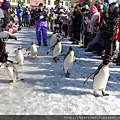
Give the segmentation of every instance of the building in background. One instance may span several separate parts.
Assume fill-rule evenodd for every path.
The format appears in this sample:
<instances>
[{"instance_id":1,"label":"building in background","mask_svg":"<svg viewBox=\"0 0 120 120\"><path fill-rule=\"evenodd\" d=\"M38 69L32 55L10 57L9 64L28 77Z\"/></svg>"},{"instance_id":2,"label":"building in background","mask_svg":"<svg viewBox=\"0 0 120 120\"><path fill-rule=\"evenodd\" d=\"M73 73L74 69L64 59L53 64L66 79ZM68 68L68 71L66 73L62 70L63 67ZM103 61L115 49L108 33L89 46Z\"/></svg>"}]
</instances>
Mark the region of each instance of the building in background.
<instances>
[{"instance_id":1,"label":"building in background","mask_svg":"<svg viewBox=\"0 0 120 120\"><path fill-rule=\"evenodd\" d=\"M70 8L74 8L77 3L84 3L84 0L70 0L69 6Z\"/></svg>"},{"instance_id":2,"label":"building in background","mask_svg":"<svg viewBox=\"0 0 120 120\"><path fill-rule=\"evenodd\" d=\"M33 7L38 7L39 3L44 3L44 0L30 0L30 6Z\"/></svg>"},{"instance_id":3,"label":"building in background","mask_svg":"<svg viewBox=\"0 0 120 120\"><path fill-rule=\"evenodd\" d=\"M47 8L55 7L57 2L55 1L57 0L30 0L30 5L33 7L37 7L38 6L40 2L44 4ZM64 7L68 7L70 0L60 0L60 4L61 2Z\"/></svg>"},{"instance_id":4,"label":"building in background","mask_svg":"<svg viewBox=\"0 0 120 120\"><path fill-rule=\"evenodd\" d=\"M21 2L19 3L23 6L21 7L30 6L30 0L9 0L11 4L12 9L13 8L17 8L18 4L18 2Z\"/></svg>"}]
</instances>

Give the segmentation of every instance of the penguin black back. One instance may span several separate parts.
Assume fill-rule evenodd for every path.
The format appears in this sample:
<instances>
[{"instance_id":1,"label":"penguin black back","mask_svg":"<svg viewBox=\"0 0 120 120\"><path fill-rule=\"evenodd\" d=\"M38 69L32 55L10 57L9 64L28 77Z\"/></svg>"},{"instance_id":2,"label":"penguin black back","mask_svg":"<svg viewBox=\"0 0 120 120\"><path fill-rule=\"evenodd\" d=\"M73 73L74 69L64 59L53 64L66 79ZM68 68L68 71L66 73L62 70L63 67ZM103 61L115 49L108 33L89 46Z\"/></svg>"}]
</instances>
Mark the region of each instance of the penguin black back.
<instances>
[{"instance_id":1,"label":"penguin black back","mask_svg":"<svg viewBox=\"0 0 120 120\"><path fill-rule=\"evenodd\" d=\"M73 49L70 45L69 50L65 56L64 59L65 61L65 59L72 50L73 52Z\"/></svg>"},{"instance_id":2,"label":"penguin black back","mask_svg":"<svg viewBox=\"0 0 120 120\"><path fill-rule=\"evenodd\" d=\"M102 67L109 64L111 62L107 59L104 59L100 65L99 66L94 75L94 77L98 74Z\"/></svg>"}]
</instances>

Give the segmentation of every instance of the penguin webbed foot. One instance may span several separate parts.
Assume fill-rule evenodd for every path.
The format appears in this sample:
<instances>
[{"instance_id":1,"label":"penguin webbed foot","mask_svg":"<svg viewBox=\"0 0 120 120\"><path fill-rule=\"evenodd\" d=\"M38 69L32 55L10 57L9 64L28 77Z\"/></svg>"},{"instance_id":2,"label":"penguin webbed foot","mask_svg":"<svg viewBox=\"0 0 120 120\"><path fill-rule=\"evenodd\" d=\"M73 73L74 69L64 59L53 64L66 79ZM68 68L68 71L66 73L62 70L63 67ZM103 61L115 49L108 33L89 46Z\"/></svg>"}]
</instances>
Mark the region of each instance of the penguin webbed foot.
<instances>
[{"instance_id":1,"label":"penguin webbed foot","mask_svg":"<svg viewBox=\"0 0 120 120\"><path fill-rule=\"evenodd\" d=\"M53 61L57 63L57 60L56 59Z\"/></svg>"},{"instance_id":2,"label":"penguin webbed foot","mask_svg":"<svg viewBox=\"0 0 120 120\"><path fill-rule=\"evenodd\" d=\"M69 74L67 73L65 73L65 77L68 78L69 78Z\"/></svg>"},{"instance_id":3,"label":"penguin webbed foot","mask_svg":"<svg viewBox=\"0 0 120 120\"><path fill-rule=\"evenodd\" d=\"M23 66L23 64L21 63L18 64L21 66Z\"/></svg>"},{"instance_id":4,"label":"penguin webbed foot","mask_svg":"<svg viewBox=\"0 0 120 120\"><path fill-rule=\"evenodd\" d=\"M57 58L55 57L53 58L54 62L57 62Z\"/></svg>"},{"instance_id":5,"label":"penguin webbed foot","mask_svg":"<svg viewBox=\"0 0 120 120\"><path fill-rule=\"evenodd\" d=\"M97 93L94 92L94 96L97 97L101 97L101 95Z\"/></svg>"},{"instance_id":6,"label":"penguin webbed foot","mask_svg":"<svg viewBox=\"0 0 120 120\"><path fill-rule=\"evenodd\" d=\"M108 96L110 95L102 91L102 95L104 96Z\"/></svg>"}]
</instances>

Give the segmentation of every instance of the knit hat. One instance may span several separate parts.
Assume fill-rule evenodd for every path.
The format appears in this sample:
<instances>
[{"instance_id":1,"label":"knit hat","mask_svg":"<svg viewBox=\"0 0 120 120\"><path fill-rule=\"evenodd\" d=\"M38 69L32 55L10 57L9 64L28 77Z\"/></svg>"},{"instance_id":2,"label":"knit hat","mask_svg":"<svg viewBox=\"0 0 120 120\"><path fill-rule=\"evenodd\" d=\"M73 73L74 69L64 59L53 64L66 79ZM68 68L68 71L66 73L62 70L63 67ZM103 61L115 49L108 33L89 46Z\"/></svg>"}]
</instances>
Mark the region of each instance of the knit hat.
<instances>
[{"instance_id":1,"label":"knit hat","mask_svg":"<svg viewBox=\"0 0 120 120\"><path fill-rule=\"evenodd\" d=\"M84 5L84 8L87 10L89 10L89 6L87 5L88 4Z\"/></svg>"},{"instance_id":2,"label":"knit hat","mask_svg":"<svg viewBox=\"0 0 120 120\"><path fill-rule=\"evenodd\" d=\"M1 8L4 10L9 10L7 9L11 8L11 5L9 1L5 0L2 2Z\"/></svg>"},{"instance_id":3,"label":"knit hat","mask_svg":"<svg viewBox=\"0 0 120 120\"><path fill-rule=\"evenodd\" d=\"M95 13L99 11L97 10L96 5L95 7L94 5L90 7L90 10L93 15Z\"/></svg>"},{"instance_id":4,"label":"knit hat","mask_svg":"<svg viewBox=\"0 0 120 120\"><path fill-rule=\"evenodd\" d=\"M4 15L2 9L0 7L0 18L4 18Z\"/></svg>"}]
</instances>

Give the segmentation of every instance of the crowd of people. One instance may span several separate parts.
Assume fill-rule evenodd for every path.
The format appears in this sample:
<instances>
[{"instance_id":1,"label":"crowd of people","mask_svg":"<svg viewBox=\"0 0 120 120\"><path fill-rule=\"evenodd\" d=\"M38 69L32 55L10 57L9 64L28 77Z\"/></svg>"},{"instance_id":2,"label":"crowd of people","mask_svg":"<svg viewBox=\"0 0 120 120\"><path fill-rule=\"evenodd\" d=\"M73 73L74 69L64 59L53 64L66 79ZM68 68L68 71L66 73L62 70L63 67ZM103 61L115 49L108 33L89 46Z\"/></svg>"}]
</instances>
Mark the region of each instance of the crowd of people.
<instances>
[{"instance_id":1,"label":"crowd of people","mask_svg":"<svg viewBox=\"0 0 120 120\"><path fill-rule=\"evenodd\" d=\"M17 11L16 9L18 19L18 23L17 24L14 20L15 12L11 11L10 10L11 6L9 2L9 1L4 0L1 7L0 12L0 41L3 43L6 39L13 39L17 40L17 39L13 34L17 32L23 28L21 27L28 27L35 26L36 30L36 35L37 41L39 46L41 46L41 35L42 37L44 46L47 46L47 30L64 35L64 37L68 37L71 42L72 40L72 44L78 44L80 43L84 46L80 46L85 49L85 52L93 52L99 56L101 56L103 60L113 61L118 65L120 65L120 48L119 51L118 56L116 56L116 43L117 39L120 43L120 15L119 6L117 2L109 3L109 1L108 0L104 0L104 2L99 1L101 0L96 0L96 2L90 6L86 4L76 4L76 5L73 10L69 8L65 8L60 4L59 4L54 8L49 9L41 3L39 4L38 8L32 9L34 8L29 8L27 5L25 9L23 9L19 4L17 9ZM2 44L0 46L0 54L6 54L6 51L3 52L2 48ZM3 62L1 58L0 63L1 61Z\"/></svg>"},{"instance_id":2,"label":"crowd of people","mask_svg":"<svg viewBox=\"0 0 120 120\"><path fill-rule=\"evenodd\" d=\"M43 4L39 4L39 7L38 11L41 11L41 15L39 14L38 16L44 16L43 22L42 24L43 30L37 26L41 25L40 24L42 19L38 19L36 26L36 31L37 35L38 45L41 45L41 38L40 31L38 30L42 30L43 36L43 41L46 41L46 33L47 29L45 31L46 25L49 30L54 32L55 33L59 33L64 35L64 37L70 37L70 41L72 41L72 44L77 44L81 43L84 45L80 47L85 48L85 52L92 52L102 57L103 60L106 60L110 62L112 61L116 63L118 66L120 63L120 49L117 57L116 54L116 43L117 39L120 43L120 30L119 32L120 26L120 12L119 5L117 2L109 3L109 1L108 0L104 0L104 2L97 0L95 3L89 6L86 4L76 4L73 11L70 9L65 9L60 3L56 8L52 8L49 10L47 10L46 7L43 7ZM44 43L47 44L46 42Z\"/></svg>"}]
</instances>

